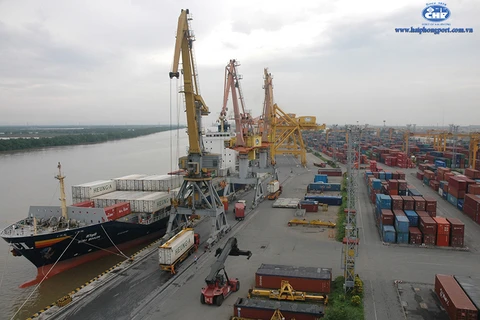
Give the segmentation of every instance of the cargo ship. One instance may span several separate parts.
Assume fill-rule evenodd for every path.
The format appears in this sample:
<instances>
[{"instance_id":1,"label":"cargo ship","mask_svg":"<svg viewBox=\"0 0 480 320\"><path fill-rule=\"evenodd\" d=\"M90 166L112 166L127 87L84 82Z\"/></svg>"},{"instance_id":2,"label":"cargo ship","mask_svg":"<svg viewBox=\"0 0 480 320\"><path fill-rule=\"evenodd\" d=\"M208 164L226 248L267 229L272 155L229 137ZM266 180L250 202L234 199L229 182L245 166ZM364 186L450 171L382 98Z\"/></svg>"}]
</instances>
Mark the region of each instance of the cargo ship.
<instances>
[{"instance_id":1,"label":"cargo ship","mask_svg":"<svg viewBox=\"0 0 480 320\"><path fill-rule=\"evenodd\" d=\"M12 248L11 252L15 256L25 256L37 269L37 277L31 281L24 283L19 287L28 287L64 271L107 255L113 254L124 255L121 251L159 238L165 234L171 207L171 198L175 196L183 181L183 170L178 170L165 175L157 175L135 174L110 180L103 180L72 186L72 205L67 206L61 167L59 162L57 179L59 180L61 193L61 206L30 206L27 217L1 230L0 235ZM224 147L224 141L230 139L233 133L216 132L211 128L204 136L209 151L221 154L222 160L217 176L224 176L236 170L236 155L234 151ZM222 177L216 177L215 186L219 195L223 195Z\"/></svg>"}]
</instances>

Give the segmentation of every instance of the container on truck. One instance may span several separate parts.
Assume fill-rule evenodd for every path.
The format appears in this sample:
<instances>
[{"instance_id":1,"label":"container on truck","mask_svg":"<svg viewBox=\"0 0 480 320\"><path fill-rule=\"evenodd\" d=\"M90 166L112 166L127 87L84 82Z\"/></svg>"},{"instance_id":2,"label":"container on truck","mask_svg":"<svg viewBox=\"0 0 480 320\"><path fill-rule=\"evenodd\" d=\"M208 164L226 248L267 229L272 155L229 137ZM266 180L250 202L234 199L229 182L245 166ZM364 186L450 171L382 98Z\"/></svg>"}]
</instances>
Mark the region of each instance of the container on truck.
<instances>
[{"instance_id":1,"label":"container on truck","mask_svg":"<svg viewBox=\"0 0 480 320\"><path fill-rule=\"evenodd\" d=\"M274 200L278 199L279 195L282 193L282 189L283 189L278 180L276 180L269 182L267 185L267 190L268 194L267 198L270 200Z\"/></svg>"},{"instance_id":2,"label":"container on truck","mask_svg":"<svg viewBox=\"0 0 480 320\"><path fill-rule=\"evenodd\" d=\"M233 211L235 215L235 219L239 221L244 220L246 207L246 201L244 200L238 200L235 204L234 209Z\"/></svg>"},{"instance_id":3,"label":"container on truck","mask_svg":"<svg viewBox=\"0 0 480 320\"><path fill-rule=\"evenodd\" d=\"M161 270L168 271L174 275L176 272L176 267L182 262L190 255L197 250L200 243L200 238L199 234L196 234L192 228L187 228L182 230L171 238L165 243L159 247L159 263Z\"/></svg>"}]
</instances>

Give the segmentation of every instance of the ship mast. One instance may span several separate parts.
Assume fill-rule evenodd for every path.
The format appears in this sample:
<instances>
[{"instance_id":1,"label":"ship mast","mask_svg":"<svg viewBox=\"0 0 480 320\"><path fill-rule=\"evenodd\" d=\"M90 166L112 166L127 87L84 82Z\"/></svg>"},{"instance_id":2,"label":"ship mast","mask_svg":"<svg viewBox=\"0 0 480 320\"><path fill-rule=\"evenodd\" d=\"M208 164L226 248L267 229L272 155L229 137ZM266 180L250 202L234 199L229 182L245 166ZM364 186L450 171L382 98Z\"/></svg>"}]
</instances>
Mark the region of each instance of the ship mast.
<instances>
[{"instance_id":1,"label":"ship mast","mask_svg":"<svg viewBox=\"0 0 480 320\"><path fill-rule=\"evenodd\" d=\"M64 182L65 176L63 176L61 170L61 165L59 161L57 167L59 171L59 174L55 176L55 179L59 180L60 186L60 199L61 203L62 215L66 221L68 218L67 213L67 209L65 191L65 187Z\"/></svg>"}]
</instances>

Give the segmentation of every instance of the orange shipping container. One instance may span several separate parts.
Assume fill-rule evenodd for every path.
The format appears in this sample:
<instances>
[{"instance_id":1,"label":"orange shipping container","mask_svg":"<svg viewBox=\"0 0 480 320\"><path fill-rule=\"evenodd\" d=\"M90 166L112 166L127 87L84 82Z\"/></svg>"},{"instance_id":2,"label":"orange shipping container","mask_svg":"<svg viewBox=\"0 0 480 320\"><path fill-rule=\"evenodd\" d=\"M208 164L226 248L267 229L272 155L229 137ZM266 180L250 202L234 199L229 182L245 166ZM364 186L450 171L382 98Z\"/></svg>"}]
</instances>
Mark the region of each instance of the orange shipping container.
<instances>
[{"instance_id":1,"label":"orange shipping container","mask_svg":"<svg viewBox=\"0 0 480 320\"><path fill-rule=\"evenodd\" d=\"M447 235L447 237L450 233L450 223L445 218L439 217L434 217L433 219L437 224L437 236L440 235Z\"/></svg>"},{"instance_id":2,"label":"orange shipping container","mask_svg":"<svg viewBox=\"0 0 480 320\"><path fill-rule=\"evenodd\" d=\"M437 234L436 241L436 245L439 246L445 247L449 246L450 241L449 236L448 234Z\"/></svg>"}]
</instances>

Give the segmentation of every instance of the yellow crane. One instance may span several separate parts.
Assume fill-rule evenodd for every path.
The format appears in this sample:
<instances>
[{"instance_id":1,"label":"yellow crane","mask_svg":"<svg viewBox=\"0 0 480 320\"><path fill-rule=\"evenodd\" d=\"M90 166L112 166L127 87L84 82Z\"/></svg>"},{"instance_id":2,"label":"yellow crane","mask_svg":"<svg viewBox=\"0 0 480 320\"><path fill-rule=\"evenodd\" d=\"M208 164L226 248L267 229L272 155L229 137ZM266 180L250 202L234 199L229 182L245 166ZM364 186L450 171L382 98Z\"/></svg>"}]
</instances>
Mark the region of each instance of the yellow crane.
<instances>
[{"instance_id":1,"label":"yellow crane","mask_svg":"<svg viewBox=\"0 0 480 320\"><path fill-rule=\"evenodd\" d=\"M306 149L301 132L304 130L325 130L326 124L318 125L316 122L316 117L312 116L306 116L296 117L296 114L286 113L274 102L273 95L272 75L268 71L268 69L264 69L265 80L264 85L265 94L264 121L268 121L270 135L269 139L270 149L270 156L274 164L276 156L280 154L292 154L296 156L300 156L302 165L306 167ZM263 137L265 137L266 132L264 128L263 133Z\"/></svg>"},{"instance_id":2,"label":"yellow crane","mask_svg":"<svg viewBox=\"0 0 480 320\"><path fill-rule=\"evenodd\" d=\"M220 164L220 155L208 153L204 149L202 134L201 117L210 114L209 110L199 91L193 45L195 37L190 25L191 17L188 10L182 10L178 19L178 23L172 70L169 74L170 78L180 78L181 73L183 77L183 88L181 92L184 96L189 144L188 155L179 159L179 168L187 171L180 189L172 203L174 208L171 212L168 224L166 237L171 236L174 231L188 223L190 216L194 214L208 216L212 219L212 230L211 235L207 242L207 246L212 245L225 233L229 231L230 227L225 216L224 206L217 192L212 183L212 176L218 172ZM182 63L182 73L179 69L180 59Z\"/></svg>"}]
</instances>

